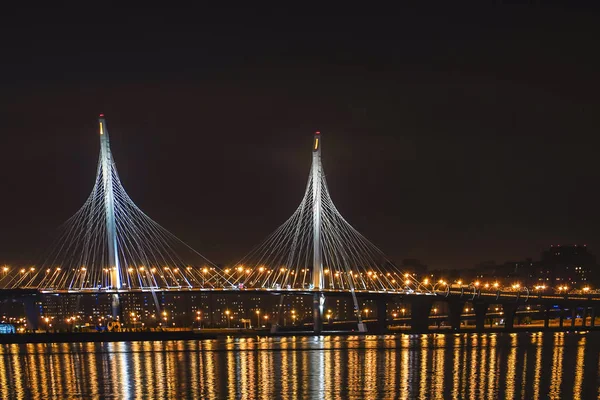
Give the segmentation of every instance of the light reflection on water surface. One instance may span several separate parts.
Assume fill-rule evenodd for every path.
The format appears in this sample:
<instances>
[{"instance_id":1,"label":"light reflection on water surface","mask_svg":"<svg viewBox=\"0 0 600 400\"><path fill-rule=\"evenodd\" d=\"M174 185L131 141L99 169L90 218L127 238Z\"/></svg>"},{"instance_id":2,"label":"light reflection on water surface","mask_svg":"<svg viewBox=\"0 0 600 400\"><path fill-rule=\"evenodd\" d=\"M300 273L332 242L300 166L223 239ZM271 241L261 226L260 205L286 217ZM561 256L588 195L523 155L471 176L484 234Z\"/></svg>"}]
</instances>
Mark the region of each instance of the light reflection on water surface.
<instances>
[{"instance_id":1,"label":"light reflection on water surface","mask_svg":"<svg viewBox=\"0 0 600 400\"><path fill-rule=\"evenodd\" d=\"M497 398L544 399L548 398L579 399L598 398L600 333L577 334L571 333L491 334L368 336L249 338L191 341L0 345L0 399L69 399L76 398L211 399L234 398L263 399L279 398L286 399L308 398L323 399L482 399Z\"/></svg>"}]
</instances>

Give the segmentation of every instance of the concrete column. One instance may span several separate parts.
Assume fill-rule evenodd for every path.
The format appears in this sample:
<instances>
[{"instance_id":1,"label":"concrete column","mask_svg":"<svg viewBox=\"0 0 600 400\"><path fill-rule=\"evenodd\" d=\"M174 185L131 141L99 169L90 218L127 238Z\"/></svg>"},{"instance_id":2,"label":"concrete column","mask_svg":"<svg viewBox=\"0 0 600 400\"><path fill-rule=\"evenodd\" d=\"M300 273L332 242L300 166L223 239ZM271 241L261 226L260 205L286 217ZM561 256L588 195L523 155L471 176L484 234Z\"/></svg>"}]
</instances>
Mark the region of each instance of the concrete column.
<instances>
[{"instance_id":1,"label":"concrete column","mask_svg":"<svg viewBox=\"0 0 600 400\"><path fill-rule=\"evenodd\" d=\"M377 331L380 333L384 333L388 331L387 320L387 300L384 298L379 298L376 300L377 314Z\"/></svg>"},{"instance_id":2,"label":"concrete column","mask_svg":"<svg viewBox=\"0 0 600 400\"><path fill-rule=\"evenodd\" d=\"M588 314L588 307L586 306L584 306L582 312L582 326L585 327L586 325L586 321Z\"/></svg>"},{"instance_id":3,"label":"concrete column","mask_svg":"<svg viewBox=\"0 0 600 400\"><path fill-rule=\"evenodd\" d=\"M564 314L565 310L561 307L560 309L559 307L559 325L562 329L564 322Z\"/></svg>"},{"instance_id":4,"label":"concrete column","mask_svg":"<svg viewBox=\"0 0 600 400\"><path fill-rule=\"evenodd\" d=\"M590 318L591 316L590 325L591 327L595 327L595 323L596 311L595 307L592 306L590 312Z\"/></svg>"},{"instance_id":5,"label":"concrete column","mask_svg":"<svg viewBox=\"0 0 600 400\"><path fill-rule=\"evenodd\" d=\"M27 328L34 331L39 329L39 323L40 317L39 308L37 304L36 305L37 296L33 295L29 295L22 298L26 318Z\"/></svg>"},{"instance_id":6,"label":"concrete column","mask_svg":"<svg viewBox=\"0 0 600 400\"><path fill-rule=\"evenodd\" d=\"M476 330L479 331L483 331L485 328L485 320L486 314L488 307L488 305L484 303L475 302L474 304L475 314Z\"/></svg>"},{"instance_id":7,"label":"concrete column","mask_svg":"<svg viewBox=\"0 0 600 400\"><path fill-rule=\"evenodd\" d=\"M548 306L544 306L544 327L547 328L549 327L550 313L550 309L552 309Z\"/></svg>"},{"instance_id":8,"label":"concrete column","mask_svg":"<svg viewBox=\"0 0 600 400\"><path fill-rule=\"evenodd\" d=\"M571 313L571 327L575 327L577 311L577 307L576 306L572 308Z\"/></svg>"},{"instance_id":9,"label":"concrete column","mask_svg":"<svg viewBox=\"0 0 600 400\"><path fill-rule=\"evenodd\" d=\"M461 325L461 316L466 302L454 299L450 299L452 300L448 303L449 309L449 323L452 330L459 330Z\"/></svg>"},{"instance_id":10,"label":"concrete column","mask_svg":"<svg viewBox=\"0 0 600 400\"><path fill-rule=\"evenodd\" d=\"M514 323L515 313L517 308L517 304L515 303L506 303L508 304L503 304L503 310L505 322L505 329L513 329L514 325Z\"/></svg>"},{"instance_id":11,"label":"concrete column","mask_svg":"<svg viewBox=\"0 0 600 400\"><path fill-rule=\"evenodd\" d=\"M429 319L431 308L433 304L434 296L421 295L410 298L411 306L411 331L424 332L428 331L429 325Z\"/></svg>"},{"instance_id":12,"label":"concrete column","mask_svg":"<svg viewBox=\"0 0 600 400\"><path fill-rule=\"evenodd\" d=\"M313 328L314 333L321 333L323 330L323 317L324 301L325 299L323 294L319 293L313 293L313 319L314 323Z\"/></svg>"}]
</instances>

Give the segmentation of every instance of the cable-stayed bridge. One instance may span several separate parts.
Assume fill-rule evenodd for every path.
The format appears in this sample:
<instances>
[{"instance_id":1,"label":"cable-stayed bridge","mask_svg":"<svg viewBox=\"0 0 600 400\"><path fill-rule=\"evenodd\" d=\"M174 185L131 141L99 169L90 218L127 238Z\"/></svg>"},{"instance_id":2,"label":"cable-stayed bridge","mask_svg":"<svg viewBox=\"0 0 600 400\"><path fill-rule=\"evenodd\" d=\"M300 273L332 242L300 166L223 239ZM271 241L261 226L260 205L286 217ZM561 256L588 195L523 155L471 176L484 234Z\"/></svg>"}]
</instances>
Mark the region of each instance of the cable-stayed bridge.
<instances>
[{"instance_id":1,"label":"cable-stayed bridge","mask_svg":"<svg viewBox=\"0 0 600 400\"><path fill-rule=\"evenodd\" d=\"M149 217L129 197L120 180L110 147L110 139L106 118L102 113L98 119L98 133L100 141L100 153L96 177L91 193L79 211L64 223L56 240L40 263L31 267L12 270L4 269L0 275L0 289L33 288L44 292L67 293L102 292L111 293L113 297L113 317L119 314L119 293L131 291L182 290L234 290L315 293L315 324L322 320L324 292L347 292L380 291L398 293L428 292L409 275L403 275L385 256L381 251L358 232L344 219L335 206L328 190L321 160L322 138L319 132L314 133L312 149L312 165L304 197L291 217L257 247L233 267L221 269ZM358 320L360 315L355 297Z\"/></svg>"},{"instance_id":2,"label":"cable-stayed bridge","mask_svg":"<svg viewBox=\"0 0 600 400\"><path fill-rule=\"evenodd\" d=\"M421 330L426 329L433 302L439 295L431 285L417 281L412 275L403 273L373 244L348 223L335 206L328 188L321 158L323 142L320 132L314 133L311 152L312 163L304 196L291 216L260 244L233 266L220 268L154 221L139 208L128 195L121 182L112 156L106 118L101 114L98 119L98 133L100 141L100 154L95 181L89 196L80 209L62 225L56 240L40 263L30 267L15 269L4 267L0 270L0 291L7 293L28 292L60 294L106 294L111 296L113 319L121 315L120 296L128 293L152 292L157 313L160 309L156 292L206 292L255 294L266 293L279 295L282 303L285 295L312 296L313 330L319 333L323 328L325 297L351 296L354 304L354 315L359 331L366 331L358 298L376 299L377 303L377 319L385 327L387 301L391 298L400 298L411 304L411 326ZM472 302L480 325L490 302L513 304L529 300L529 296L496 293L495 300L475 286L456 293L447 289L442 296L447 299L459 298L449 303L454 327L466 300ZM588 298L564 299L579 304ZM539 301L556 302L554 298L543 299Z\"/></svg>"}]
</instances>

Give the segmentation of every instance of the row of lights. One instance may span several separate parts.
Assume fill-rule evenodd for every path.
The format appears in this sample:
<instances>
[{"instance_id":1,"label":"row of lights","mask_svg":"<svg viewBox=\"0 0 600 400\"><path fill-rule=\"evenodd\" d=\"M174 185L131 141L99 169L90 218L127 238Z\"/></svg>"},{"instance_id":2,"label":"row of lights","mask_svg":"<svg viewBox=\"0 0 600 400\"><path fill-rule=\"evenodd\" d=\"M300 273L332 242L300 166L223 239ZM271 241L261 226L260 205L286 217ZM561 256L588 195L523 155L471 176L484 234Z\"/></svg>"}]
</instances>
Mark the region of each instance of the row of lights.
<instances>
[{"instance_id":1,"label":"row of lights","mask_svg":"<svg viewBox=\"0 0 600 400\"><path fill-rule=\"evenodd\" d=\"M501 286L497 281L491 284L486 282L482 285L480 281L476 281L471 284L477 288L482 287L486 289L493 287L493 288L497 289ZM441 279L436 283L442 286L451 286L452 284ZM515 283L510 286L513 290L518 290L523 286L519 283ZM569 289L567 285L562 285L557 287L557 291L566 291ZM537 285L533 287L536 290L544 290L549 287L542 285ZM423 285L427 285L431 283L428 278L425 278L422 282ZM585 292L588 292L592 289L588 286L586 286L581 289ZM463 284L462 280L457 280L455 283L460 286L464 285Z\"/></svg>"}]
</instances>

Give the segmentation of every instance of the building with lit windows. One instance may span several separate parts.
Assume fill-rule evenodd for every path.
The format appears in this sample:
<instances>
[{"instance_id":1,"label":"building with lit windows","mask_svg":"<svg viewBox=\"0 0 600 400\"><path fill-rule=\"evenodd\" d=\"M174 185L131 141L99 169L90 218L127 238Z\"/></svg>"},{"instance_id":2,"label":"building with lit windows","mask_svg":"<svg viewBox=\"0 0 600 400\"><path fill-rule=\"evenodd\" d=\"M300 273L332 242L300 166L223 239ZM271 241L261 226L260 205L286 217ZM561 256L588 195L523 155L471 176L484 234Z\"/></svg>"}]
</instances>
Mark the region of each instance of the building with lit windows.
<instances>
[{"instance_id":1,"label":"building with lit windows","mask_svg":"<svg viewBox=\"0 0 600 400\"><path fill-rule=\"evenodd\" d=\"M570 287L576 287L590 284L594 286L598 286L599 270L595 256L589 253L586 245L554 245L542 253L537 272L537 281L546 285L553 287L563 285Z\"/></svg>"}]
</instances>

